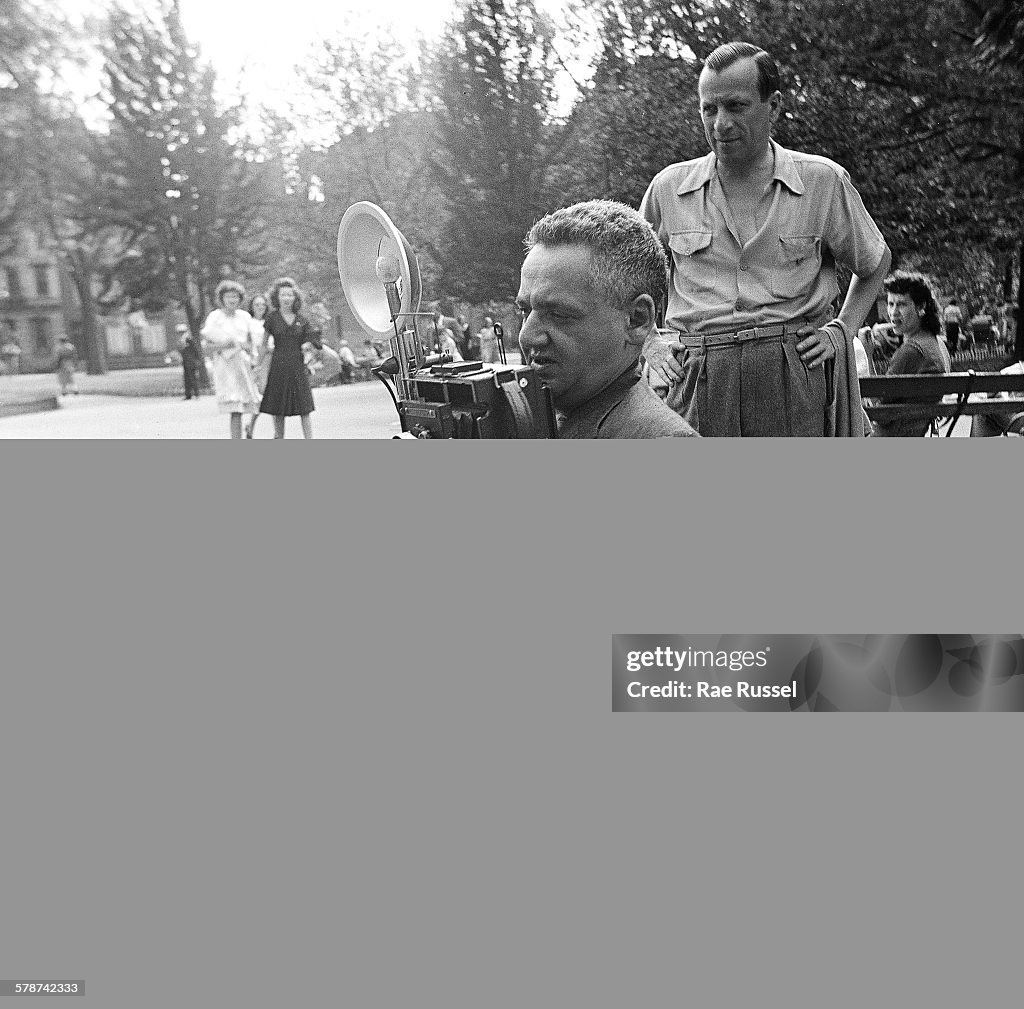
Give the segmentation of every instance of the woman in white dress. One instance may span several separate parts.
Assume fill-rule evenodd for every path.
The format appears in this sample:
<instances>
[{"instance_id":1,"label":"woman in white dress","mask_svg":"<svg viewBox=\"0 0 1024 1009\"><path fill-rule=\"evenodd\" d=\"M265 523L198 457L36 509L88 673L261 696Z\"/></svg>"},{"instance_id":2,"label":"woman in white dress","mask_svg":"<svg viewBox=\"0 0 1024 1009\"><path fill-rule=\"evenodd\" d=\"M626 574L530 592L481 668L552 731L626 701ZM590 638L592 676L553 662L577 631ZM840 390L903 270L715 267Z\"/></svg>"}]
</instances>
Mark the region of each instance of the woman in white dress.
<instances>
[{"instance_id":1,"label":"woman in white dress","mask_svg":"<svg viewBox=\"0 0 1024 1009\"><path fill-rule=\"evenodd\" d=\"M213 380L220 412L230 414L230 438L242 439L242 415L259 412L260 395L255 382L251 362L259 329L254 325L252 317L241 306L245 294L242 285L234 281L224 280L217 286L215 298L219 306L210 313L201 331L204 342L213 352L212 357Z\"/></svg>"},{"instance_id":2,"label":"woman in white dress","mask_svg":"<svg viewBox=\"0 0 1024 1009\"><path fill-rule=\"evenodd\" d=\"M256 385L261 398L265 391L273 350L273 338L264 332L264 321L269 309L269 304L265 295L258 293L250 301L248 311L258 332L256 339L253 371ZM249 439L254 438L254 428L260 413L253 413L245 427L245 436Z\"/></svg>"}]
</instances>

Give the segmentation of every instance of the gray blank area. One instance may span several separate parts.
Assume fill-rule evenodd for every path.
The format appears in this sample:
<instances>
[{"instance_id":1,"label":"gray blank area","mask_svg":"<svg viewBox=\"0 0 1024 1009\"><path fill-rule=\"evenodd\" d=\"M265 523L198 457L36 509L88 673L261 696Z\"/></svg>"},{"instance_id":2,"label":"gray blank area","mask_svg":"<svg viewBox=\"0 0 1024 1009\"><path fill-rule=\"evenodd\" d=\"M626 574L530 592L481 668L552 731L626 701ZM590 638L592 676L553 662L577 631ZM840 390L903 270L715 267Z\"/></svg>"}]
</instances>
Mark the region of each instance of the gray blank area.
<instances>
[{"instance_id":1,"label":"gray blank area","mask_svg":"<svg viewBox=\"0 0 1024 1009\"><path fill-rule=\"evenodd\" d=\"M1019 632L1018 555L1012 546L1021 467L1004 445L536 445L295 442L286 452L237 451L221 444L7 445L0 738L6 864L0 977L83 977L96 1006L701 1005L769 1003L809 1006L1006 1004L1015 984L1021 715L614 716L609 708L612 633Z\"/></svg>"}]
</instances>

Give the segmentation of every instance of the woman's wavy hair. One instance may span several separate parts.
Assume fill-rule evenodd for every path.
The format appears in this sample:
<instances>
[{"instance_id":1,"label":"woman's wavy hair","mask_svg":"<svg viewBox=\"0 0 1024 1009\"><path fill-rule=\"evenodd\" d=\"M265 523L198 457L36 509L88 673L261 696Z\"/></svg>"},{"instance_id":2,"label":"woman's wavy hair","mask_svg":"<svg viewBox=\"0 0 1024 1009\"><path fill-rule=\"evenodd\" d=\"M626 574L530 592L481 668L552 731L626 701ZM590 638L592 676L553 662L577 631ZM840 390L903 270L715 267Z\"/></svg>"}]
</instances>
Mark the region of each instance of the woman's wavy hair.
<instances>
[{"instance_id":1,"label":"woman's wavy hair","mask_svg":"<svg viewBox=\"0 0 1024 1009\"><path fill-rule=\"evenodd\" d=\"M223 305L223 299L226 294L233 291L239 295L239 302L240 306L244 302L245 290L242 284L235 280L225 279L218 284L215 293L215 300L218 305Z\"/></svg>"},{"instance_id":2,"label":"woman's wavy hair","mask_svg":"<svg viewBox=\"0 0 1024 1009\"><path fill-rule=\"evenodd\" d=\"M942 331L938 302L931 280L925 274L898 270L884 281L884 288L887 294L909 295L917 308L922 309L921 327L937 337Z\"/></svg>"},{"instance_id":3,"label":"woman's wavy hair","mask_svg":"<svg viewBox=\"0 0 1024 1009\"><path fill-rule=\"evenodd\" d=\"M270 305L269 298L261 292L257 292L250 300L248 307L248 313L255 319L254 306L257 299L263 299L265 306L264 316L270 311Z\"/></svg>"},{"instance_id":4,"label":"woman's wavy hair","mask_svg":"<svg viewBox=\"0 0 1024 1009\"><path fill-rule=\"evenodd\" d=\"M302 294L295 281L287 277L282 277L274 281L272 285L268 296L270 303L275 310L280 310L279 296L279 291L284 287L289 287L293 289L295 293L295 301L293 305L293 311L297 314L301 308L302 302Z\"/></svg>"}]
</instances>

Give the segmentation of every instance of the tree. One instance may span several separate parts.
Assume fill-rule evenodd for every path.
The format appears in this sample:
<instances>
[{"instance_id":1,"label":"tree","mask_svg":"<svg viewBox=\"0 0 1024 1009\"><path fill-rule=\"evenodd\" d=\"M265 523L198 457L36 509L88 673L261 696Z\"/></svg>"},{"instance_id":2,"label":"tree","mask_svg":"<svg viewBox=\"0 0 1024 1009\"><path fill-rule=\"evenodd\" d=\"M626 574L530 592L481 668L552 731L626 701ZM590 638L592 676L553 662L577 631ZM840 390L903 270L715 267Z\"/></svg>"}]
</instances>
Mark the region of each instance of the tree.
<instances>
[{"instance_id":1,"label":"tree","mask_svg":"<svg viewBox=\"0 0 1024 1009\"><path fill-rule=\"evenodd\" d=\"M1020 226L1023 211L1013 168L1020 149L1017 116L1024 97L1020 84L1005 73L983 72L956 0L898 0L882 8L863 0L739 0L733 3L673 2L666 0L595 0L585 5L598 14L602 47L591 90L573 113L574 162L566 167L577 197L586 191L637 203L654 173L672 161L699 156L707 150L696 102L696 81L702 61L715 46L735 38L767 45L779 63L784 83L784 114L775 135L785 145L831 157L847 168L898 259L936 273L946 290L991 288L1002 275Z\"/></svg>"},{"instance_id":2,"label":"tree","mask_svg":"<svg viewBox=\"0 0 1024 1009\"><path fill-rule=\"evenodd\" d=\"M268 117L271 144L287 166L288 194L279 204L276 232L283 240L281 269L292 272L336 309L341 299L335 252L339 223L344 213L354 202L371 201L386 211L417 251L426 283L437 279L437 236L444 209L425 172L425 162L432 140L433 120L426 108L425 84L416 69L413 54L388 35L370 37L344 32L315 46L297 69L301 87L285 117Z\"/></svg>"},{"instance_id":3,"label":"tree","mask_svg":"<svg viewBox=\"0 0 1024 1009\"><path fill-rule=\"evenodd\" d=\"M241 109L218 109L213 97L214 73L183 32L176 0L162 3L155 18L115 9L109 20L109 40L105 47L105 96L112 119L104 192L92 222L123 228L130 240L114 271L124 293L138 307L157 310L176 302L184 307L191 330L196 334L209 306L209 296L224 272L244 275L260 268L266 229L265 205L273 194L272 177L261 155L246 147L241 137Z\"/></svg>"},{"instance_id":4,"label":"tree","mask_svg":"<svg viewBox=\"0 0 1024 1009\"><path fill-rule=\"evenodd\" d=\"M61 27L50 10L30 0L4 0L0 7L0 38L4 39L0 52L0 250L10 241L34 204L35 170L41 161L34 141L41 121L46 115L53 96L42 80L46 68L51 68L70 56L69 40L62 37Z\"/></svg>"},{"instance_id":5,"label":"tree","mask_svg":"<svg viewBox=\"0 0 1024 1009\"><path fill-rule=\"evenodd\" d=\"M507 0L466 0L438 46L432 61L436 143L428 159L429 171L445 203L447 219L439 250L443 271L442 282L449 293L476 302L513 298L518 289L523 238L536 219L551 208L550 194L558 188L551 169L558 161L562 132L553 115L557 61L552 44L552 28L531 0L518 4Z\"/></svg>"},{"instance_id":6,"label":"tree","mask_svg":"<svg viewBox=\"0 0 1024 1009\"><path fill-rule=\"evenodd\" d=\"M1024 70L1024 8L1019 0L961 0L970 20L974 36L974 43L982 57L992 64L1003 63Z\"/></svg>"},{"instance_id":7,"label":"tree","mask_svg":"<svg viewBox=\"0 0 1024 1009\"><path fill-rule=\"evenodd\" d=\"M1005 66L1020 76L1024 69L1024 8L1018 0L963 0L968 14L968 22L973 34L975 47L990 67ZM1018 254L1018 295L1016 316L1017 320L1014 351L1014 359L1024 362L1024 235L1021 236ZM1019 189L1024 184L1024 124L1019 123L1013 136L1016 140L1015 177ZM1009 269L1005 287L1010 288Z\"/></svg>"},{"instance_id":8,"label":"tree","mask_svg":"<svg viewBox=\"0 0 1024 1009\"><path fill-rule=\"evenodd\" d=\"M88 151L93 141L75 112L73 101L60 91L60 68L74 64L80 56L80 38L55 18L51 9L23 0L6 0L0 10L0 34L6 39L0 62L0 249L27 226L54 243L77 293L82 317L81 345L89 372L102 374L106 369L104 349L98 330L92 285L105 248L112 236L108 233L101 235L74 219L75 207L90 207L95 197L89 186L92 158Z\"/></svg>"}]
</instances>

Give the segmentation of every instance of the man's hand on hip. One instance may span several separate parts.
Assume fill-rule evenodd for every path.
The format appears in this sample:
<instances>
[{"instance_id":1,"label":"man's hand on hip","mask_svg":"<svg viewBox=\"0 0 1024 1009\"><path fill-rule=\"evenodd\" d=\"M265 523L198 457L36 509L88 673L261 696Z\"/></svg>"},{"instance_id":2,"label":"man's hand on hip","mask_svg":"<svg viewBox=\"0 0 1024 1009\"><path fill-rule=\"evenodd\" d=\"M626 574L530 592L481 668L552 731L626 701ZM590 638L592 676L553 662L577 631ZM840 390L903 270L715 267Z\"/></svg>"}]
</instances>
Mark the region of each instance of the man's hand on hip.
<instances>
[{"instance_id":1,"label":"man's hand on hip","mask_svg":"<svg viewBox=\"0 0 1024 1009\"><path fill-rule=\"evenodd\" d=\"M683 370L676 357L675 352L682 349L682 345L673 335L655 332L648 339L643 348L643 353L651 372L669 386L683 377Z\"/></svg>"},{"instance_id":2,"label":"man's hand on hip","mask_svg":"<svg viewBox=\"0 0 1024 1009\"><path fill-rule=\"evenodd\" d=\"M817 368L836 356L835 338L832 330L825 328L816 329L808 325L797 330L797 335L803 338L796 344L796 349L805 365L811 369Z\"/></svg>"}]
</instances>

